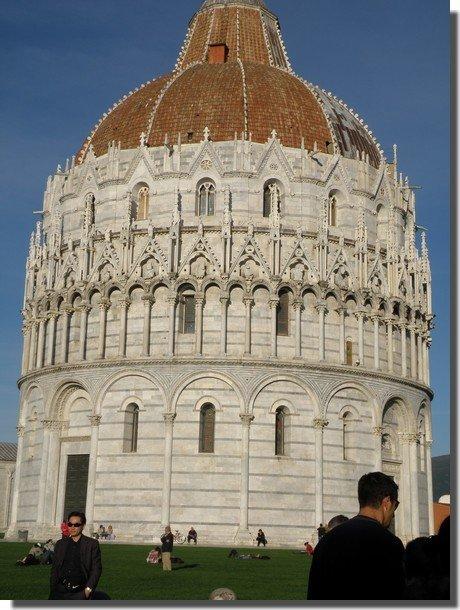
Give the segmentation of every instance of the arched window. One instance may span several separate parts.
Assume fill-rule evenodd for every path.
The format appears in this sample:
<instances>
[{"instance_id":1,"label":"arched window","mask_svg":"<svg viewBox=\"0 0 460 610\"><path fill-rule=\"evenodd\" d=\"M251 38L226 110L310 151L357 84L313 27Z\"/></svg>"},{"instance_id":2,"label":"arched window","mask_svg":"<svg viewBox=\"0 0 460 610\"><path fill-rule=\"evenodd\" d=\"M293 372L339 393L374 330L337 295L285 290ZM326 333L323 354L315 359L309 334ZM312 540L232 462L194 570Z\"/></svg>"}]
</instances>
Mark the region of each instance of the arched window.
<instances>
[{"instance_id":1,"label":"arched window","mask_svg":"<svg viewBox=\"0 0 460 610\"><path fill-rule=\"evenodd\" d=\"M125 415L124 438L123 451L126 453L136 453L138 444L139 406L131 402L126 409Z\"/></svg>"},{"instance_id":2,"label":"arched window","mask_svg":"<svg viewBox=\"0 0 460 610\"><path fill-rule=\"evenodd\" d=\"M287 431L287 418L288 412L286 407L281 406L276 409L275 416L275 456L284 456L286 453Z\"/></svg>"},{"instance_id":3,"label":"arched window","mask_svg":"<svg viewBox=\"0 0 460 610\"><path fill-rule=\"evenodd\" d=\"M274 209L279 213L281 212L281 190L279 184L275 181L270 181L264 186L263 205L263 217L269 218Z\"/></svg>"},{"instance_id":4,"label":"arched window","mask_svg":"<svg viewBox=\"0 0 460 610\"><path fill-rule=\"evenodd\" d=\"M206 404L201 407L200 414L199 448L199 453L214 453L215 422L215 407L211 404Z\"/></svg>"},{"instance_id":5,"label":"arched window","mask_svg":"<svg viewBox=\"0 0 460 610\"><path fill-rule=\"evenodd\" d=\"M214 183L208 179L204 181L200 182L197 188L196 205L196 214L199 216L213 216L215 213L215 202L216 188Z\"/></svg>"},{"instance_id":6,"label":"arched window","mask_svg":"<svg viewBox=\"0 0 460 610\"><path fill-rule=\"evenodd\" d=\"M196 304L194 291L190 289L185 289L180 293L178 308L179 306L178 327L179 333L184 334L195 334L195 318Z\"/></svg>"},{"instance_id":7,"label":"arched window","mask_svg":"<svg viewBox=\"0 0 460 610\"><path fill-rule=\"evenodd\" d=\"M137 207L136 220L140 221L148 219L149 207L149 186L144 186L139 189L137 196Z\"/></svg>"},{"instance_id":8,"label":"arched window","mask_svg":"<svg viewBox=\"0 0 460 610\"><path fill-rule=\"evenodd\" d=\"M342 419L342 437L343 459L345 461L351 460L351 445L352 421L352 413L348 411L343 414Z\"/></svg>"},{"instance_id":9,"label":"arched window","mask_svg":"<svg viewBox=\"0 0 460 610\"><path fill-rule=\"evenodd\" d=\"M277 336L289 336L289 314L290 298L289 291L285 290L280 293L279 298L279 302L277 308Z\"/></svg>"},{"instance_id":10,"label":"arched window","mask_svg":"<svg viewBox=\"0 0 460 610\"><path fill-rule=\"evenodd\" d=\"M347 339L346 342L346 364L349 366L353 366L353 343L351 339Z\"/></svg>"},{"instance_id":11,"label":"arched window","mask_svg":"<svg viewBox=\"0 0 460 610\"><path fill-rule=\"evenodd\" d=\"M338 226L337 225L337 198L334 194L329 197L328 208L328 225L332 227Z\"/></svg>"}]
</instances>

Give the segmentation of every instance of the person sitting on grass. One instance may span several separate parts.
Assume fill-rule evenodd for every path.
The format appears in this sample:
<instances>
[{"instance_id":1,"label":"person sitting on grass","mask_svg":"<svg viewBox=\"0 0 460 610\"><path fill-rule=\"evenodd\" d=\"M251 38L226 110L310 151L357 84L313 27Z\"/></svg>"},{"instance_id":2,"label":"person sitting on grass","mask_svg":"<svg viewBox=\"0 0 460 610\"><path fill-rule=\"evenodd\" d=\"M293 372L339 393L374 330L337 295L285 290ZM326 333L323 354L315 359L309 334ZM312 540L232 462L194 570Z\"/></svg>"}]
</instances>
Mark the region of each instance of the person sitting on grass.
<instances>
[{"instance_id":1,"label":"person sitting on grass","mask_svg":"<svg viewBox=\"0 0 460 610\"><path fill-rule=\"evenodd\" d=\"M310 542L306 540L305 545L305 552L310 556L312 556L314 553L314 549Z\"/></svg>"},{"instance_id":2,"label":"person sitting on grass","mask_svg":"<svg viewBox=\"0 0 460 610\"><path fill-rule=\"evenodd\" d=\"M161 555L162 555L161 551L161 547L157 546L152 550L151 550L146 560L147 562L148 563L153 564L157 564L161 563Z\"/></svg>"},{"instance_id":3,"label":"person sitting on grass","mask_svg":"<svg viewBox=\"0 0 460 610\"><path fill-rule=\"evenodd\" d=\"M40 563L44 564L42 565L47 565L52 564L52 562L54 554L54 548L55 544L53 540L49 538L43 546L43 553L40 559Z\"/></svg>"},{"instance_id":4,"label":"person sitting on grass","mask_svg":"<svg viewBox=\"0 0 460 610\"><path fill-rule=\"evenodd\" d=\"M16 561L16 565L20 566L24 566L35 565L39 564L44 552L43 547L40 543L35 543L29 551L29 552L23 559Z\"/></svg>"},{"instance_id":5,"label":"person sitting on grass","mask_svg":"<svg viewBox=\"0 0 460 610\"><path fill-rule=\"evenodd\" d=\"M187 543L191 543L189 542L192 541L195 543L196 546L197 542L197 533L193 526L192 525L188 533L187 539Z\"/></svg>"}]
</instances>

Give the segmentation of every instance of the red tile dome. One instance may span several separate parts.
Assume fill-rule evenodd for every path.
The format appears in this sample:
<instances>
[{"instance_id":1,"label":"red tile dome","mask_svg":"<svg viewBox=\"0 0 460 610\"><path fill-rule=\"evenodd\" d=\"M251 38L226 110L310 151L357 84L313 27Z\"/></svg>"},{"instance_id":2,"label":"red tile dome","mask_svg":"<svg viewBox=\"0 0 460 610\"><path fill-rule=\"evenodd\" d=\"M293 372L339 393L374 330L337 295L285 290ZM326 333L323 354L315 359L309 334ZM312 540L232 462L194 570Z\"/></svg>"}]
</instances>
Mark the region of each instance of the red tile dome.
<instances>
[{"instance_id":1,"label":"red tile dome","mask_svg":"<svg viewBox=\"0 0 460 610\"><path fill-rule=\"evenodd\" d=\"M143 137L149 147L162 145L166 139L175 140L180 135L182 142L195 143L203 140L203 130L208 127L212 141L231 141L236 133L257 142L265 143L274 129L284 146L300 147L303 139L306 148L327 152L333 151L350 158L365 154L376 168L382 158L377 144L360 120L332 96L297 77L292 71L280 33L278 20L265 6L262 0L206 0L191 21L188 34L173 72L143 85L120 101L102 118L77 155L77 163L82 163L91 145L96 157L105 154L111 142L119 142L123 149L136 148Z\"/></svg>"}]
</instances>

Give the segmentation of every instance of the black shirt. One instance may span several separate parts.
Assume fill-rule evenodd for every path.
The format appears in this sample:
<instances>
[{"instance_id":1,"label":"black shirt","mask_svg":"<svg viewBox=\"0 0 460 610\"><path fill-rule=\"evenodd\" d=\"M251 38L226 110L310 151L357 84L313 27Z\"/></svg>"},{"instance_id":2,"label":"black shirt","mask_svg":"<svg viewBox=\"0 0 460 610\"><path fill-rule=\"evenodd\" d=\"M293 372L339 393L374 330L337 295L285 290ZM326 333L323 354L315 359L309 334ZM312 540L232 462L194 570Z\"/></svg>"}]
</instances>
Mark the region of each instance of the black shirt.
<instances>
[{"instance_id":1,"label":"black shirt","mask_svg":"<svg viewBox=\"0 0 460 610\"><path fill-rule=\"evenodd\" d=\"M374 519L359 515L336 527L322 537L315 548L310 572L307 599L312 600L402 600L404 592L404 548L401 541Z\"/></svg>"},{"instance_id":2,"label":"black shirt","mask_svg":"<svg viewBox=\"0 0 460 610\"><path fill-rule=\"evenodd\" d=\"M163 551L161 552L171 552L173 548L173 544L174 538L172 533L167 533L169 534L164 534L161 538L162 546L161 550Z\"/></svg>"},{"instance_id":3,"label":"black shirt","mask_svg":"<svg viewBox=\"0 0 460 610\"><path fill-rule=\"evenodd\" d=\"M69 541L63 562L61 574L62 574L62 578L69 582L74 586L84 584L85 578L82 568L80 555L81 543L81 537L76 543L73 540Z\"/></svg>"}]
</instances>

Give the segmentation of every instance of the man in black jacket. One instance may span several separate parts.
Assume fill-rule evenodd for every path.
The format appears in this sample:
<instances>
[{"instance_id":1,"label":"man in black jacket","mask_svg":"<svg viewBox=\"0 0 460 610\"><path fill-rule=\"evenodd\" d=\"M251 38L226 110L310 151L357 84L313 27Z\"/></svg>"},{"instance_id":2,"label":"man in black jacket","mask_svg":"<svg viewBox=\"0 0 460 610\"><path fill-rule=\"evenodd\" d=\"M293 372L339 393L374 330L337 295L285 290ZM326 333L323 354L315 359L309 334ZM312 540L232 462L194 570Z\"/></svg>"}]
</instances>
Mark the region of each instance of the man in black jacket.
<instances>
[{"instance_id":1,"label":"man in black jacket","mask_svg":"<svg viewBox=\"0 0 460 610\"><path fill-rule=\"evenodd\" d=\"M333 529L322 537L315 549L309 579L307 599L313 600L403 600L405 582L404 567L404 548L402 542L387 529L399 504L398 499L398 486L391 478L379 471L362 476L358 484L358 495L360 510L358 515Z\"/></svg>"},{"instance_id":2,"label":"man in black jacket","mask_svg":"<svg viewBox=\"0 0 460 610\"><path fill-rule=\"evenodd\" d=\"M50 592L50 599L59 600L110 599L108 595L95 589L102 573L101 555L98 541L92 538L87 537L81 534L86 523L86 518L83 512L71 512L68 517L67 522L69 529L69 536L61 539L56 543L51 573Z\"/></svg>"}]
</instances>

